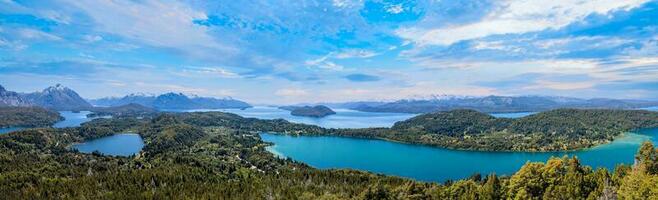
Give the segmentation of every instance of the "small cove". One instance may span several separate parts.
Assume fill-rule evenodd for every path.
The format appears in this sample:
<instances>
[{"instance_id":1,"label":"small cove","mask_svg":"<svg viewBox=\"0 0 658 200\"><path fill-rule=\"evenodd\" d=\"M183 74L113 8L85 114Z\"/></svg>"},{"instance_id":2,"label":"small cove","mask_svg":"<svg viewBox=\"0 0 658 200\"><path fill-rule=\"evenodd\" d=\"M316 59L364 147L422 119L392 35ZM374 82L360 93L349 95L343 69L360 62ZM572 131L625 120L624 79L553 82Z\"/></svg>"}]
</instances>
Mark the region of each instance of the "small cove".
<instances>
[{"instance_id":1,"label":"small cove","mask_svg":"<svg viewBox=\"0 0 658 200\"><path fill-rule=\"evenodd\" d=\"M104 155L121 156L131 156L141 151L144 146L144 142L140 135L132 133L122 133L86 141L85 142L73 145L72 148L76 149L81 152L86 153L93 153L95 150Z\"/></svg>"}]
</instances>

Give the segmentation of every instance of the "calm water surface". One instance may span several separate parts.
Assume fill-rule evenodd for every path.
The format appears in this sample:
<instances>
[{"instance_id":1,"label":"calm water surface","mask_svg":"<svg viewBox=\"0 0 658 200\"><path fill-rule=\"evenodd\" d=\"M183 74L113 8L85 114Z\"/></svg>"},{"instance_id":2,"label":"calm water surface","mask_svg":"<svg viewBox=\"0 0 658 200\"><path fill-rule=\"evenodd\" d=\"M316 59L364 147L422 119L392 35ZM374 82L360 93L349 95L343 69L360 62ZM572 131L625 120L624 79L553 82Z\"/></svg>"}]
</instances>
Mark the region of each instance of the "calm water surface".
<instances>
[{"instance_id":1,"label":"calm water surface","mask_svg":"<svg viewBox=\"0 0 658 200\"><path fill-rule=\"evenodd\" d=\"M88 111L73 112L69 111L59 111L60 115L66 119L57 123L53 125L53 127L58 128L72 127L76 127L85 122L91 121L91 120L95 118L87 118L87 114L91 113Z\"/></svg>"},{"instance_id":2,"label":"calm water surface","mask_svg":"<svg viewBox=\"0 0 658 200\"><path fill-rule=\"evenodd\" d=\"M497 118L519 118L534 114L538 113L536 112L515 112L511 113L491 113L491 115Z\"/></svg>"},{"instance_id":3,"label":"calm water surface","mask_svg":"<svg viewBox=\"0 0 658 200\"><path fill-rule=\"evenodd\" d=\"M293 136L277 135L265 133L261 134L262 140L276 144L267 148L269 151L280 156L291 158L321 169L338 168L349 168L411 178L424 181L434 181L439 182L465 178L475 173L487 174L492 173L509 175L517 170L528 161L545 161L552 156L575 155L585 164L595 167L603 167L611 169L620 163L632 164L634 155L642 141L650 140L657 143L658 129L647 129L633 133L629 133L611 143L593 148L575 152L534 153L522 152L487 152L454 150L418 145L411 145L385 141L325 136L316 137L312 136Z\"/></svg>"},{"instance_id":4,"label":"calm water surface","mask_svg":"<svg viewBox=\"0 0 658 200\"><path fill-rule=\"evenodd\" d=\"M9 127L7 128L0 128L0 134L8 133L11 132L26 129L22 127Z\"/></svg>"},{"instance_id":5,"label":"calm water surface","mask_svg":"<svg viewBox=\"0 0 658 200\"><path fill-rule=\"evenodd\" d=\"M74 145L73 147L81 152L86 153L91 153L97 151L105 155L122 156L130 156L140 152L144 145L143 141L140 135L136 134L126 133L117 134L92 140L79 144Z\"/></svg>"},{"instance_id":6,"label":"calm water surface","mask_svg":"<svg viewBox=\"0 0 658 200\"><path fill-rule=\"evenodd\" d=\"M95 118L87 118L87 116L85 116L91 112L87 111L83 111L75 113L76 112L66 111L59 111L60 115L65 118L63 119L65 120L55 123L52 127L59 128L72 127L76 127L85 122L91 121L91 120ZM10 132L22 130L27 128L21 127L11 127L7 128L0 128L0 134L8 133Z\"/></svg>"},{"instance_id":7,"label":"calm water surface","mask_svg":"<svg viewBox=\"0 0 658 200\"><path fill-rule=\"evenodd\" d=\"M658 106L656 106L652 107L642 108L642 110L654 111L658 111Z\"/></svg>"},{"instance_id":8,"label":"calm water surface","mask_svg":"<svg viewBox=\"0 0 658 200\"><path fill-rule=\"evenodd\" d=\"M364 112L346 109L333 109L337 114L328 116L321 118L304 117L291 115L290 111L284 110L275 107L259 106L245 109L218 109L212 110L208 109L186 110L168 110L171 111L193 112L214 111L219 111L237 114L243 117L266 119L284 119L292 122L316 125L327 128L357 128L380 127L391 127L396 121L402 121L415 116L415 114L395 113L382 113Z\"/></svg>"}]
</instances>

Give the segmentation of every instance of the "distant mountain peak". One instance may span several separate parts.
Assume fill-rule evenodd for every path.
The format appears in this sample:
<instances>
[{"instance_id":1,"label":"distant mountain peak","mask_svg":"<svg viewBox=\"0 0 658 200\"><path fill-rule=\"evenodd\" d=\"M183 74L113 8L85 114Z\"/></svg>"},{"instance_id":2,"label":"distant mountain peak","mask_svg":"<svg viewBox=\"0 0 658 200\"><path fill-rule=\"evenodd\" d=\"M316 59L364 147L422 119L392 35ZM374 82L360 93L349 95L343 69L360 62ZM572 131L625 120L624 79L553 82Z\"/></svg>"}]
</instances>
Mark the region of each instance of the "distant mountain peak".
<instances>
[{"instance_id":1,"label":"distant mountain peak","mask_svg":"<svg viewBox=\"0 0 658 200\"><path fill-rule=\"evenodd\" d=\"M473 96L458 95L440 94L433 94L429 95L415 95L403 100L408 101L430 101L443 100L447 100L462 99L473 98Z\"/></svg>"},{"instance_id":2,"label":"distant mountain peak","mask_svg":"<svg viewBox=\"0 0 658 200\"><path fill-rule=\"evenodd\" d=\"M132 93L128 95L125 96L127 97L153 97L157 95L150 93L146 93L138 92L136 93Z\"/></svg>"},{"instance_id":3,"label":"distant mountain peak","mask_svg":"<svg viewBox=\"0 0 658 200\"><path fill-rule=\"evenodd\" d=\"M36 104L48 108L58 110L84 110L88 109L93 106L80 97L78 93L66 87L61 84L56 84L55 86L51 86L45 89L41 92L36 92L24 95L26 99L27 99Z\"/></svg>"},{"instance_id":4,"label":"distant mountain peak","mask_svg":"<svg viewBox=\"0 0 658 200\"><path fill-rule=\"evenodd\" d=\"M72 91L72 90L58 83L58 84L54 85L56 86L51 86L43 90L43 92L51 92L68 91Z\"/></svg>"}]
</instances>

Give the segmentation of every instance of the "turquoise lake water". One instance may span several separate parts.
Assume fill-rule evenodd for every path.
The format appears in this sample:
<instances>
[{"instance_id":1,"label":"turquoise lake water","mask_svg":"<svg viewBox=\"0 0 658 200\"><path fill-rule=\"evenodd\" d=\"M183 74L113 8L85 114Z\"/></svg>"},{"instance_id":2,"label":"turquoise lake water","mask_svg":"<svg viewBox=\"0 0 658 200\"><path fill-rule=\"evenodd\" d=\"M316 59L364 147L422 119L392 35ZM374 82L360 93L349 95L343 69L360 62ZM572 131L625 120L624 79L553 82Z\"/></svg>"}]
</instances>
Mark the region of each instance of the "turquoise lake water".
<instances>
[{"instance_id":1,"label":"turquoise lake water","mask_svg":"<svg viewBox=\"0 0 658 200\"><path fill-rule=\"evenodd\" d=\"M515 172L527 161L545 161L552 156L574 155L581 159L582 163L590 166L611 168L620 163L632 164L634 155L642 141L650 140L658 144L658 129L647 129L633 133L629 133L611 143L582 151L564 153L486 152L453 150L419 145L411 145L385 141L325 136L317 137L301 136L297 137L262 133L262 140L276 144L267 148L271 152L281 156L291 158L321 169L338 168L349 168L411 178L424 181L434 181L439 182L464 178L476 173L487 174L491 173L508 174ZM218 111L231 112L246 117L253 117L263 119L273 119L280 118L299 123L313 124L330 128L390 127L396 122L416 116L412 114L386 113L372 113L341 109L335 109L338 114L319 119L293 116L287 111L272 107L256 107L244 110L234 109L212 110L189 110L185 111ZM98 151L106 155L129 156L139 152L144 146L142 138L136 134L118 134L74 145L73 147L84 153ZM53 127L74 127L93 119L85 117L89 112L84 111L77 113L64 111L59 113L67 119L56 124ZM533 113L496 113L492 116L514 118L534 114ZM0 133L19 130L22 128L2 128Z\"/></svg>"},{"instance_id":2,"label":"turquoise lake water","mask_svg":"<svg viewBox=\"0 0 658 200\"><path fill-rule=\"evenodd\" d=\"M73 147L81 152L86 153L91 153L97 151L105 155L122 156L130 156L140 152L144 145L142 138L137 134L125 133L117 134L88 141L78 144L74 145Z\"/></svg>"},{"instance_id":3,"label":"turquoise lake water","mask_svg":"<svg viewBox=\"0 0 658 200\"><path fill-rule=\"evenodd\" d=\"M491 115L498 118L519 118L534 114L538 113L536 112L515 112L511 113L492 113Z\"/></svg>"},{"instance_id":4,"label":"turquoise lake water","mask_svg":"<svg viewBox=\"0 0 658 200\"><path fill-rule=\"evenodd\" d=\"M573 152L532 153L524 152L490 152L454 150L418 145L412 145L386 141L325 136L295 136L277 135L265 133L261 134L262 140L276 144L267 148L271 153L303 162L320 169L341 168L349 168L410 178L418 180L441 182L448 180L463 179L475 173L487 174L492 173L508 175L516 171L528 161L545 161L552 156L576 155L583 164L595 167L603 167L611 169L620 163L632 164L634 155L643 141L650 140L657 143L658 129L647 129L633 133L629 133L609 144L599 146L585 150Z\"/></svg>"}]
</instances>

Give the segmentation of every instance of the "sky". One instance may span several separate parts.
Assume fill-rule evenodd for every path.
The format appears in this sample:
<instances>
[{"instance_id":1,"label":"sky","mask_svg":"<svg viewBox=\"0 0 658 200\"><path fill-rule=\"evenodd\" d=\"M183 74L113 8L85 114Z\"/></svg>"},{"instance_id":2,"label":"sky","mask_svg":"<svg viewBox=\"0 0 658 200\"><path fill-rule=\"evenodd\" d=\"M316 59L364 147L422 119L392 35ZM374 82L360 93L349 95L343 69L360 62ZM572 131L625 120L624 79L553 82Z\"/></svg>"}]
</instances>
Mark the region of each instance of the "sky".
<instances>
[{"instance_id":1,"label":"sky","mask_svg":"<svg viewBox=\"0 0 658 200\"><path fill-rule=\"evenodd\" d=\"M214 97L231 97L253 103L335 102L365 100L389 100L426 97L432 95L482 96L489 95L543 95L587 98L658 99L658 1L634 0L499 0L358 1L340 0L309 1L305 0L182 1L128 0L115 1L75 0L0 0L0 84L9 90L24 92L36 91L60 83L75 90L86 99L141 93L179 92Z\"/></svg>"}]
</instances>

